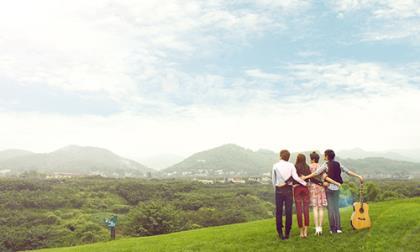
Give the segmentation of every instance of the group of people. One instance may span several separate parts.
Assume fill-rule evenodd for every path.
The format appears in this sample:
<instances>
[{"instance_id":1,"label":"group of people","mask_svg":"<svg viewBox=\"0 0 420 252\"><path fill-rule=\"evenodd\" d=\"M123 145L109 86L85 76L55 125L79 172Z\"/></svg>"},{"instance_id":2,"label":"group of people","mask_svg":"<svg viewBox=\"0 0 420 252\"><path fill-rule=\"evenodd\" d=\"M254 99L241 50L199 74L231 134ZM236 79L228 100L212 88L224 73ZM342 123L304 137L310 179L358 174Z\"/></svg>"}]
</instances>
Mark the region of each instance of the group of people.
<instances>
[{"instance_id":1,"label":"group of people","mask_svg":"<svg viewBox=\"0 0 420 252\"><path fill-rule=\"evenodd\" d=\"M314 151L310 155L310 165L307 165L305 154L298 154L295 164L289 163L290 153L287 149L280 152L280 161L273 165L272 174L272 182L275 189L276 215L276 226L279 237L283 240L289 239L292 225L292 212L293 200L295 203L297 220L300 231L300 237L303 238L307 237L309 224L309 207L312 206L314 214L315 235L322 235L322 229L324 208L328 207L328 215L330 230L331 234L342 233L339 206L340 187L343 182L341 172L357 177L363 182L363 177L348 169L335 160L335 154L333 150L329 149L324 152L324 163L319 165L320 155ZM283 225L283 205L285 213L285 228Z\"/></svg>"}]
</instances>

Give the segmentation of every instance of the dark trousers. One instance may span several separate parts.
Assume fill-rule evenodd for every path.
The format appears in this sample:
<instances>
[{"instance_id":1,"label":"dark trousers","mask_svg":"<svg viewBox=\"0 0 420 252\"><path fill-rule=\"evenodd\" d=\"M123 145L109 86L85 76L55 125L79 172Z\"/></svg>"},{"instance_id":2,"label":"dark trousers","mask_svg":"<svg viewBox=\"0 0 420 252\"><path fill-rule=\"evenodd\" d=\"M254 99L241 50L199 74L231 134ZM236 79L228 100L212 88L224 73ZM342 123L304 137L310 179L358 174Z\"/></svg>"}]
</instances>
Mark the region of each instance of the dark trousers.
<instances>
[{"instance_id":1,"label":"dark trousers","mask_svg":"<svg viewBox=\"0 0 420 252\"><path fill-rule=\"evenodd\" d=\"M277 186L276 188L275 198L276 202L276 226L279 236L282 236L283 234L282 230L283 226L283 206L285 206L286 223L285 224L285 233L287 236L290 232L290 231L292 224L292 214L293 194L292 187L290 186L286 186L282 187L279 188Z\"/></svg>"},{"instance_id":2,"label":"dark trousers","mask_svg":"<svg viewBox=\"0 0 420 252\"><path fill-rule=\"evenodd\" d=\"M336 230L341 230L341 222L339 208L339 200L340 190L333 190L327 189L326 192L327 199L328 205L328 215L329 219L330 229L334 234L338 231Z\"/></svg>"},{"instance_id":3,"label":"dark trousers","mask_svg":"<svg viewBox=\"0 0 420 252\"><path fill-rule=\"evenodd\" d=\"M115 227L111 227L110 231L111 233L111 239L114 240L115 240Z\"/></svg>"},{"instance_id":4,"label":"dark trousers","mask_svg":"<svg viewBox=\"0 0 420 252\"><path fill-rule=\"evenodd\" d=\"M302 215L303 213L304 221L304 226L309 226L309 205L310 199L308 187L299 185L299 186L295 187L294 191L294 195L296 211L297 217L298 225L301 229L303 226L302 219Z\"/></svg>"}]
</instances>

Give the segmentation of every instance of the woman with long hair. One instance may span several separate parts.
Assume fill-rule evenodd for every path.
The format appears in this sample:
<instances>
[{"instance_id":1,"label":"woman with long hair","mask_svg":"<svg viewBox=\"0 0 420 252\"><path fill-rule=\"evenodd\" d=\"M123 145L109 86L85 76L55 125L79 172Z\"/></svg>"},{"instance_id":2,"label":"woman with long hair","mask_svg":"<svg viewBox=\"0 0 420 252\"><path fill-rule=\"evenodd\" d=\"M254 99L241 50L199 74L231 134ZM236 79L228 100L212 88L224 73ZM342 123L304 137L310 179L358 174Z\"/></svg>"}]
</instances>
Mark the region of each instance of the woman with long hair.
<instances>
[{"instance_id":1,"label":"woman with long hair","mask_svg":"<svg viewBox=\"0 0 420 252\"><path fill-rule=\"evenodd\" d=\"M308 187L297 183L294 187L294 195L296 211L298 224L300 231L300 237L302 238L307 237L307 232L309 224L309 209L310 197ZM311 174L310 168L307 164L305 155L300 153L297 157L295 165L298 176L305 176ZM304 224L302 221L302 214L304 218Z\"/></svg>"}]
</instances>

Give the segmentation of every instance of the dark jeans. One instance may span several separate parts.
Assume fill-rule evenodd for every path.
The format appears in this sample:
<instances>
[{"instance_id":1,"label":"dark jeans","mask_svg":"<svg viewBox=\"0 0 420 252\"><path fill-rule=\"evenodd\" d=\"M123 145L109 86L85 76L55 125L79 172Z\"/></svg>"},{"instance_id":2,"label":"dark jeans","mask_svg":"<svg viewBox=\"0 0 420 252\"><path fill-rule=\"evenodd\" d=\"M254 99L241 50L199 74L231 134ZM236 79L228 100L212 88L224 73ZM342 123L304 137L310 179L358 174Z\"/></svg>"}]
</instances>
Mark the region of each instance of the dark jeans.
<instances>
[{"instance_id":1,"label":"dark jeans","mask_svg":"<svg viewBox=\"0 0 420 252\"><path fill-rule=\"evenodd\" d=\"M281 188L276 187L275 199L276 201L276 226L279 236L282 236L283 234L282 230L283 226L283 218L282 220L283 212L283 206L285 206L286 223L285 228L285 233L287 236L290 232L290 231L292 224L292 214L293 194L292 187L290 186L286 186L282 187L279 187Z\"/></svg>"},{"instance_id":2,"label":"dark jeans","mask_svg":"<svg viewBox=\"0 0 420 252\"><path fill-rule=\"evenodd\" d=\"M339 208L339 200L340 190L331 190L327 189L326 192L327 199L328 205L328 215L329 219L330 229L334 234L338 231L336 230L341 230L341 222Z\"/></svg>"},{"instance_id":3,"label":"dark jeans","mask_svg":"<svg viewBox=\"0 0 420 252\"><path fill-rule=\"evenodd\" d=\"M295 187L294 191L294 195L296 211L297 217L298 225L301 229L303 226L302 219L302 215L303 213L304 221L304 226L309 226L309 207L310 199L308 187L299 185L299 186Z\"/></svg>"}]
</instances>

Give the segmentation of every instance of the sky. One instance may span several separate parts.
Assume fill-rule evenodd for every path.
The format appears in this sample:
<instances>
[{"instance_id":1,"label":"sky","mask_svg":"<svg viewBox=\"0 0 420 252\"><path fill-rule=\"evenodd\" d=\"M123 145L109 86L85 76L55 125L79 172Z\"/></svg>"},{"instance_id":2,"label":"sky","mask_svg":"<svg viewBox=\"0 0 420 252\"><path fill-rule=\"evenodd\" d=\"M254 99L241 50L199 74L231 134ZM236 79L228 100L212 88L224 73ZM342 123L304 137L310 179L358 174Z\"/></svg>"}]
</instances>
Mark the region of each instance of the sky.
<instances>
[{"instance_id":1,"label":"sky","mask_svg":"<svg viewBox=\"0 0 420 252\"><path fill-rule=\"evenodd\" d=\"M0 0L0 149L17 148L40 152L48 152L70 144L103 147L130 158L143 158L161 154L186 155L228 143L234 143L248 148L278 150L286 147L292 151L332 148L337 149L363 148L369 150L405 149L420 148L420 0L344 0L340 1L282 0L207 0L151 1L121 0L26 0Z\"/></svg>"}]
</instances>

